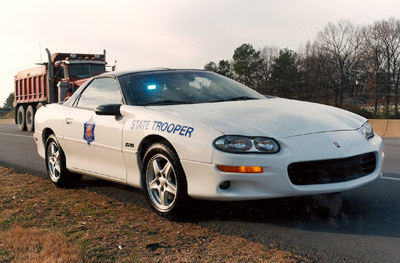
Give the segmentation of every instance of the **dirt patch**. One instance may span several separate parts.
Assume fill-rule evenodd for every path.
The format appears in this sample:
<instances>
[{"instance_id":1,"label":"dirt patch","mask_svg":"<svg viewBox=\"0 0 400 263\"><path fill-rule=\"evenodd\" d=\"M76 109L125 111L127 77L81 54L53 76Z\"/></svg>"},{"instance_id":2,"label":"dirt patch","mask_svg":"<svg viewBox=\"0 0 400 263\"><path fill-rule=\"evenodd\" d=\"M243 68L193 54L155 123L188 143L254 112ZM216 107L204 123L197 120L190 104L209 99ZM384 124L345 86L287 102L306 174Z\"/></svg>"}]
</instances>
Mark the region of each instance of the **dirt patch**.
<instances>
[{"instance_id":1,"label":"dirt patch","mask_svg":"<svg viewBox=\"0 0 400 263\"><path fill-rule=\"evenodd\" d=\"M0 262L7 262L308 262L307 259L251 242L239 237L223 235L190 223L184 223L172 222L158 216L147 209L128 204L81 189L57 189L49 181L26 174L17 174L11 169L0 167Z\"/></svg>"}]
</instances>

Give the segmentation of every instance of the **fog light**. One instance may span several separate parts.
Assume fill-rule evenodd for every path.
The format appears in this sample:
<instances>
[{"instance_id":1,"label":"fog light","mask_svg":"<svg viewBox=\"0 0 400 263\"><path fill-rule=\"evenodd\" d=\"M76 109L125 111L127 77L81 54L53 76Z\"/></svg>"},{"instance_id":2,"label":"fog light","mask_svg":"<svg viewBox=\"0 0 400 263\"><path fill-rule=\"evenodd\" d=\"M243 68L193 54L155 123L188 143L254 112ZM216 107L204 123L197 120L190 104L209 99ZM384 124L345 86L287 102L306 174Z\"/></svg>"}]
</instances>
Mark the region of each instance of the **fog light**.
<instances>
[{"instance_id":1,"label":"fog light","mask_svg":"<svg viewBox=\"0 0 400 263\"><path fill-rule=\"evenodd\" d=\"M224 190L229 188L230 186L230 181L225 181L220 184L220 189Z\"/></svg>"}]
</instances>

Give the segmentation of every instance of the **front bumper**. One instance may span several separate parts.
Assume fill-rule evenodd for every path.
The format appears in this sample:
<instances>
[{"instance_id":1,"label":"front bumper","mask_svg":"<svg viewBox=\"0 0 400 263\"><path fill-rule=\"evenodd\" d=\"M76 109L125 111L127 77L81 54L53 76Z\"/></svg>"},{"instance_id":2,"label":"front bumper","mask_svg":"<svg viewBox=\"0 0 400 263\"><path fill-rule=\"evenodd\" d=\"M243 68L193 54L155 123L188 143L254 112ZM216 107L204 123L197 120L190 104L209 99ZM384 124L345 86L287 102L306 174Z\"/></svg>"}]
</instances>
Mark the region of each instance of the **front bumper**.
<instances>
[{"instance_id":1,"label":"front bumper","mask_svg":"<svg viewBox=\"0 0 400 263\"><path fill-rule=\"evenodd\" d=\"M213 154L212 163L203 163L185 160L181 160L188 182L188 194L195 199L224 200L249 200L308 195L333 193L350 190L372 182L380 176L384 159L382 139L376 135L368 141L357 131L350 131L330 132L292 137L279 140L281 151L277 154L233 154L225 153L215 150ZM342 182L305 185L295 185L291 183L288 173L288 166L293 163L348 158L366 153L374 153L376 158L376 166L374 172L359 178ZM264 171L257 174L229 173L219 171L215 165L248 166L262 166ZM221 189L220 184L229 180L230 186L225 189Z\"/></svg>"},{"instance_id":2,"label":"front bumper","mask_svg":"<svg viewBox=\"0 0 400 263\"><path fill-rule=\"evenodd\" d=\"M43 134L41 132L35 131L33 135L37 148L37 151L40 156L44 159L45 159L45 146L43 140Z\"/></svg>"}]
</instances>

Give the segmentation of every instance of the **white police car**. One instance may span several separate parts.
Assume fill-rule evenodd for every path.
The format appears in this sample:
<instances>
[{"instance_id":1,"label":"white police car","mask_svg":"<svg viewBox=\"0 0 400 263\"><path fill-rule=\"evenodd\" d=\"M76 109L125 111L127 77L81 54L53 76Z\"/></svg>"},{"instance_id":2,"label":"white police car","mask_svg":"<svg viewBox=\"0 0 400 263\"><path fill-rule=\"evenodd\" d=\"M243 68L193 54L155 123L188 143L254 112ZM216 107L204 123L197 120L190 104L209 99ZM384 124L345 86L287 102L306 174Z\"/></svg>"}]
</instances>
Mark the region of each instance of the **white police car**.
<instances>
[{"instance_id":1,"label":"white police car","mask_svg":"<svg viewBox=\"0 0 400 263\"><path fill-rule=\"evenodd\" d=\"M65 103L45 105L37 111L35 121L35 137L39 154L45 159L50 180L58 187L65 187L78 182L84 174L144 189L148 200L154 210L164 216L176 214L186 207L188 199L231 200L248 200L341 192L370 183L380 176L384 157L382 139L375 134L365 118L337 108L316 104L278 98L268 98L228 78L203 70L150 70L146 71L104 73L89 80Z\"/></svg>"}]
</instances>

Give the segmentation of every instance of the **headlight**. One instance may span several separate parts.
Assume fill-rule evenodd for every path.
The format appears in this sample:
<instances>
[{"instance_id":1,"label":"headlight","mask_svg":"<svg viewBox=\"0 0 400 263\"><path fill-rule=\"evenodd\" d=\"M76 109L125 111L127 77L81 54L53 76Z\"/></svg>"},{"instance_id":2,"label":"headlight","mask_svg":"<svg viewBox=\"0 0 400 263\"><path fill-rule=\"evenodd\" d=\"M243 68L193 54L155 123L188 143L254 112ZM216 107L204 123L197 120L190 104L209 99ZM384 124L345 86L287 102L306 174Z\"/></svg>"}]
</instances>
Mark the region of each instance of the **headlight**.
<instances>
[{"instance_id":1,"label":"headlight","mask_svg":"<svg viewBox=\"0 0 400 263\"><path fill-rule=\"evenodd\" d=\"M224 136L217 138L214 142L214 147L219 150L226 152L237 153L275 153L279 152L280 148L279 144L274 139L265 137L249 137L229 135L230 136Z\"/></svg>"},{"instance_id":2,"label":"headlight","mask_svg":"<svg viewBox=\"0 0 400 263\"><path fill-rule=\"evenodd\" d=\"M374 134L373 129L369 122L368 121L362 125L360 129L365 138L368 140L373 137L374 137Z\"/></svg>"}]
</instances>

